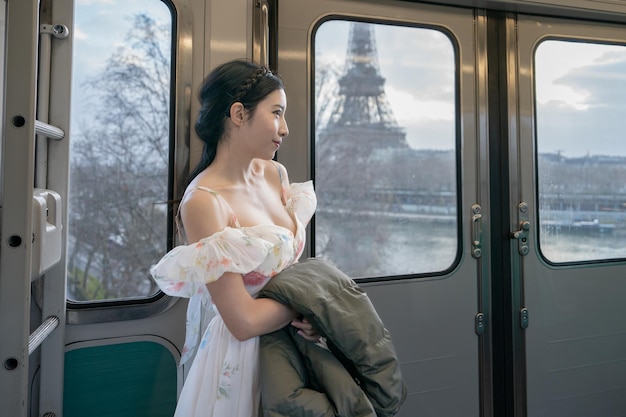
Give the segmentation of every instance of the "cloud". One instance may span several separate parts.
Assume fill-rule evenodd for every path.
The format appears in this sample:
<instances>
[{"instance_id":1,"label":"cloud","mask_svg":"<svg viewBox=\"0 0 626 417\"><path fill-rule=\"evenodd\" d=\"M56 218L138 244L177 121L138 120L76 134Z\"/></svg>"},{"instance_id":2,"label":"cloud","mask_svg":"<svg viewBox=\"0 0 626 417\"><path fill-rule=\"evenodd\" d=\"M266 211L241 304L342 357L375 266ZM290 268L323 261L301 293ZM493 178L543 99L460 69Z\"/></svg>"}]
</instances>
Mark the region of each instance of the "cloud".
<instances>
[{"instance_id":1,"label":"cloud","mask_svg":"<svg viewBox=\"0 0 626 417\"><path fill-rule=\"evenodd\" d=\"M454 101L450 100L449 101L439 100L421 99L403 90L399 90L392 86L386 87L386 95L396 118L400 125L415 124L419 124L425 121L431 121L440 120L453 122L455 109Z\"/></svg>"},{"instance_id":2,"label":"cloud","mask_svg":"<svg viewBox=\"0 0 626 417\"><path fill-rule=\"evenodd\" d=\"M455 79L455 61L453 44L446 35L434 29L386 26L381 25L376 28L381 75L387 80L386 85L409 93L422 99L438 101L450 101L454 99Z\"/></svg>"},{"instance_id":3,"label":"cloud","mask_svg":"<svg viewBox=\"0 0 626 417\"><path fill-rule=\"evenodd\" d=\"M626 155L623 145L623 124L626 117L626 47L620 46L559 41L557 46L559 50L549 63L545 62L537 66L537 80L541 79L543 72L550 73L537 86L537 144L539 152L552 152L561 151L565 156L602 155ZM547 58L540 58L538 49L538 60ZM552 76L551 83L546 82ZM563 95L558 97L560 91Z\"/></svg>"},{"instance_id":4,"label":"cloud","mask_svg":"<svg viewBox=\"0 0 626 417\"><path fill-rule=\"evenodd\" d=\"M89 39L89 36L85 32L80 29L79 25L75 25L74 28L74 32L73 34L74 40L85 40Z\"/></svg>"}]
</instances>

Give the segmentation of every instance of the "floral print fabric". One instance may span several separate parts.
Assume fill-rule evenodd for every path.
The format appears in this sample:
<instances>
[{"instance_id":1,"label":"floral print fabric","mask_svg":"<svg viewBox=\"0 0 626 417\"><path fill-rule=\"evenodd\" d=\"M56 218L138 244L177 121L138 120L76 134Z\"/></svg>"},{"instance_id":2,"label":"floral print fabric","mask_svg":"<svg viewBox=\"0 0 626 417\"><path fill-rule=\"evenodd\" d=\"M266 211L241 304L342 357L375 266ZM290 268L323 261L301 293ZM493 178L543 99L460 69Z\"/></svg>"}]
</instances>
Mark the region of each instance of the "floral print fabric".
<instances>
[{"instance_id":1,"label":"floral print fabric","mask_svg":"<svg viewBox=\"0 0 626 417\"><path fill-rule=\"evenodd\" d=\"M219 314L213 307L206 285L218 279L227 271L242 274L245 287L254 297L272 277L298 260L302 253L305 242L305 226L310 220L316 208L316 200L312 182L290 184L286 208L297 223L295 236L290 230L271 224L240 228L235 218L235 225L193 244L179 246L173 249L151 268L152 275L162 291L169 295L190 298L187 315L187 332L181 360L181 365L195 356L190 372L184 384L175 415L189 417L254 417L258 415L259 401L258 372L258 337L241 342L230 334ZM206 323L212 311L213 315L210 323Z\"/></svg>"}]
</instances>

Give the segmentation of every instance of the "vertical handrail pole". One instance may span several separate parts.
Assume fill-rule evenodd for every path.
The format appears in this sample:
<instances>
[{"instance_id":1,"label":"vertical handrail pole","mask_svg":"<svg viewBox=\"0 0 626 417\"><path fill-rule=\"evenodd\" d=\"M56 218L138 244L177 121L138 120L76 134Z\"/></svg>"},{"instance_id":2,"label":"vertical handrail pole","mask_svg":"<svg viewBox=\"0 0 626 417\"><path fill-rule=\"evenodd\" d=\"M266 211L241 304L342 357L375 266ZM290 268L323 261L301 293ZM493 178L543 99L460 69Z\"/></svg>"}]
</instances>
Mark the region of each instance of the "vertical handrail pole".
<instances>
[{"instance_id":1,"label":"vertical handrail pole","mask_svg":"<svg viewBox=\"0 0 626 417\"><path fill-rule=\"evenodd\" d=\"M47 122L64 132L64 138L59 140L47 140L47 154L48 162L47 169L46 188L54 191L61 196L61 207L63 231L61 260L44 273L43 288L42 317L59 317L59 325L41 345L40 350L41 369L40 374L40 386L46 388L39 391L39 415L63 416L63 400L65 352L66 300L67 260L66 255L67 248L69 175L70 163L70 142L71 138L70 119L71 98L74 14L74 0L40 0L41 4L48 3L51 14L42 30L49 33L51 43L50 56Z\"/></svg>"},{"instance_id":2,"label":"vertical handrail pole","mask_svg":"<svg viewBox=\"0 0 626 417\"><path fill-rule=\"evenodd\" d=\"M50 82L50 65L51 43L51 35L40 28L39 53L38 80L37 119L42 122L48 123L49 94ZM38 134L36 137L36 146L35 187L40 188L46 188L47 178L48 150L48 137Z\"/></svg>"}]
</instances>

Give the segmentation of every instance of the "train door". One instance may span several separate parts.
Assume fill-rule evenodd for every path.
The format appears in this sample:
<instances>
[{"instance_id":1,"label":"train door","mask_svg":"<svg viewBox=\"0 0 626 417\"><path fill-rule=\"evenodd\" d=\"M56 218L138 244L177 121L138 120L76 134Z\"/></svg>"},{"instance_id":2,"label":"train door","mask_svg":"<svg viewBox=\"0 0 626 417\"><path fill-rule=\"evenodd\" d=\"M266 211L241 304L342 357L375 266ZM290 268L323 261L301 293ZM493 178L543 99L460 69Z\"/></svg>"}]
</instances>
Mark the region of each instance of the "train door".
<instances>
[{"instance_id":1,"label":"train door","mask_svg":"<svg viewBox=\"0 0 626 417\"><path fill-rule=\"evenodd\" d=\"M314 177L319 206L312 228L312 255L327 258L363 285L391 333L410 392L399 416L469 416L490 415L490 358L488 276L489 233L486 149L485 54L485 17L472 10L393 2L315 1L278 1L278 72L284 77L287 88L290 133L278 155L296 181Z\"/></svg>"},{"instance_id":2,"label":"train door","mask_svg":"<svg viewBox=\"0 0 626 417\"><path fill-rule=\"evenodd\" d=\"M172 416L188 365L179 367L184 340L187 300L165 296L155 285L148 271L170 248L180 243L174 223L175 208L170 202L180 197L191 165L196 163L201 144L192 138L193 114L197 114L199 103L195 98L203 78L216 63L251 55L249 35L252 9L250 0L223 1L185 0L137 0L130 2L75 2L71 150L56 163L69 165L67 261L67 323L65 327L65 360L62 404L64 416ZM51 387L42 384L42 393ZM41 370L48 365L42 361Z\"/></svg>"},{"instance_id":3,"label":"train door","mask_svg":"<svg viewBox=\"0 0 626 417\"><path fill-rule=\"evenodd\" d=\"M164 296L153 284L148 270L176 241L173 219L167 203L178 196L193 159L189 119L196 106L193 96L209 67L226 60L250 56L251 1L146 0L99 2L30 0L3 3L1 17L3 46L2 199L2 242L0 272L0 404L4 416L172 416L184 369L177 366L184 339L186 301Z\"/></svg>"},{"instance_id":4,"label":"train door","mask_svg":"<svg viewBox=\"0 0 626 417\"><path fill-rule=\"evenodd\" d=\"M526 382L517 393L516 415L541 416L565 415L569 416L622 415L626 409L626 361L626 323L623 319L625 257L623 224L626 196L624 189L626 154L622 131L626 96L624 73L626 47L624 26L588 22L560 20L521 15L507 21L508 62L517 68L508 72L508 85L519 86L518 94L509 94L510 101L511 197L511 230L519 233L512 248L514 301L515 345L519 375L525 375Z\"/></svg>"}]
</instances>

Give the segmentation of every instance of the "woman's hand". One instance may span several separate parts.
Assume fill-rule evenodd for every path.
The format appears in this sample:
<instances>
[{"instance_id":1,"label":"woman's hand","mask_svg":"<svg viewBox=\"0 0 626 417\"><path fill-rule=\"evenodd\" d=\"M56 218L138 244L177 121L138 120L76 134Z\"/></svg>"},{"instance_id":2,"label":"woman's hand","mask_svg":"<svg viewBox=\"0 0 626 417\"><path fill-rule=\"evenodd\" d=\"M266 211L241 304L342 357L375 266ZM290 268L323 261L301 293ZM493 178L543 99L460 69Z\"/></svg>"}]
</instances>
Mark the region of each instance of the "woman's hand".
<instances>
[{"instance_id":1,"label":"woman's hand","mask_svg":"<svg viewBox=\"0 0 626 417\"><path fill-rule=\"evenodd\" d=\"M318 342L320 338L320 334L315 330L310 322L305 318L297 318L292 321L291 325L299 329L297 333L305 339L312 342Z\"/></svg>"}]
</instances>

